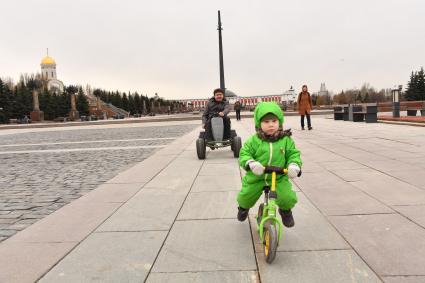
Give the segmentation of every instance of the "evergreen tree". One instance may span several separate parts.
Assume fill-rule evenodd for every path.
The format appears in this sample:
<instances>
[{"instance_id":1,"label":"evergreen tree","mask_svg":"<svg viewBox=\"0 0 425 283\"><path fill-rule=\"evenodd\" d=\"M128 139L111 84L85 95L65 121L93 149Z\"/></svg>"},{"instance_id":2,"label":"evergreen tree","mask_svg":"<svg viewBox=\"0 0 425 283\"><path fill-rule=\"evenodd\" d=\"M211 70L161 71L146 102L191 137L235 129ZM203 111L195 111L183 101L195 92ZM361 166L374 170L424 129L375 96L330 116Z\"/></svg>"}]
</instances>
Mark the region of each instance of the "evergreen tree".
<instances>
[{"instance_id":1,"label":"evergreen tree","mask_svg":"<svg viewBox=\"0 0 425 283\"><path fill-rule=\"evenodd\" d=\"M420 71L418 72L417 77L417 88L418 100L425 100L425 75L423 67L422 67Z\"/></svg>"},{"instance_id":2,"label":"evergreen tree","mask_svg":"<svg viewBox=\"0 0 425 283\"><path fill-rule=\"evenodd\" d=\"M8 123L9 119L9 115L8 111L9 105L8 99L9 99L7 94L6 93L6 88L2 80L0 78L0 123Z\"/></svg>"},{"instance_id":3,"label":"evergreen tree","mask_svg":"<svg viewBox=\"0 0 425 283\"><path fill-rule=\"evenodd\" d=\"M47 121L48 119L48 117L46 113L46 109L49 102L49 99L50 95L46 89L45 89L40 93L39 94L39 100L40 110L44 112L44 117Z\"/></svg>"},{"instance_id":4,"label":"evergreen tree","mask_svg":"<svg viewBox=\"0 0 425 283\"><path fill-rule=\"evenodd\" d=\"M364 97L363 96L363 101L364 103L368 103L370 101L369 94L367 91Z\"/></svg>"},{"instance_id":5,"label":"evergreen tree","mask_svg":"<svg viewBox=\"0 0 425 283\"><path fill-rule=\"evenodd\" d=\"M129 109L130 114L136 114L136 107L134 97L133 95L129 95L128 99Z\"/></svg>"},{"instance_id":6,"label":"evergreen tree","mask_svg":"<svg viewBox=\"0 0 425 283\"><path fill-rule=\"evenodd\" d=\"M106 103L109 103L109 98L106 92L104 91L103 90L100 96L100 99Z\"/></svg>"},{"instance_id":7,"label":"evergreen tree","mask_svg":"<svg viewBox=\"0 0 425 283\"><path fill-rule=\"evenodd\" d=\"M55 116L56 114L55 118L58 117L67 117L71 108L70 102L71 104L70 94L64 92L62 93L57 95L56 98L57 98L56 103Z\"/></svg>"},{"instance_id":8,"label":"evergreen tree","mask_svg":"<svg viewBox=\"0 0 425 283\"><path fill-rule=\"evenodd\" d=\"M93 95L97 97L101 97L103 91L99 89L95 89L93 92Z\"/></svg>"},{"instance_id":9,"label":"evergreen tree","mask_svg":"<svg viewBox=\"0 0 425 283\"><path fill-rule=\"evenodd\" d=\"M115 97L116 103L114 104L116 107L123 108L123 104L122 97L121 93L118 91L116 91Z\"/></svg>"},{"instance_id":10,"label":"evergreen tree","mask_svg":"<svg viewBox=\"0 0 425 283\"><path fill-rule=\"evenodd\" d=\"M78 91L78 87L73 85L70 85L65 88L66 93L71 94L76 94Z\"/></svg>"},{"instance_id":11,"label":"evergreen tree","mask_svg":"<svg viewBox=\"0 0 425 283\"><path fill-rule=\"evenodd\" d=\"M151 105L152 107L150 99L147 96L147 94L144 98L146 109L143 110L147 113L152 113L150 112L154 110L155 109L151 109Z\"/></svg>"},{"instance_id":12,"label":"evergreen tree","mask_svg":"<svg viewBox=\"0 0 425 283\"><path fill-rule=\"evenodd\" d=\"M405 92L404 96L406 100L411 101L416 100L416 80L417 74L412 71L410 78L410 79L407 84L407 88Z\"/></svg>"},{"instance_id":13,"label":"evergreen tree","mask_svg":"<svg viewBox=\"0 0 425 283\"><path fill-rule=\"evenodd\" d=\"M407 88L404 94L404 98L407 100L411 101L420 100L425 100L425 76L423 66L419 72L414 72L412 71L410 78L410 79L407 84Z\"/></svg>"},{"instance_id":14,"label":"evergreen tree","mask_svg":"<svg viewBox=\"0 0 425 283\"><path fill-rule=\"evenodd\" d=\"M30 90L29 90L24 82L22 82L16 87L15 92L15 96L12 110L13 112L12 117L17 118L22 118L27 115L27 118L32 110L32 94Z\"/></svg>"},{"instance_id":15,"label":"evergreen tree","mask_svg":"<svg viewBox=\"0 0 425 283\"><path fill-rule=\"evenodd\" d=\"M143 109L142 108L142 104L139 94L136 92L134 96L135 113L137 114L141 114Z\"/></svg>"},{"instance_id":16,"label":"evergreen tree","mask_svg":"<svg viewBox=\"0 0 425 283\"><path fill-rule=\"evenodd\" d=\"M58 117L57 113L58 97L56 93L52 93L52 94L47 93L46 97L46 107L44 113L46 120L52 120L57 117Z\"/></svg>"},{"instance_id":17,"label":"evergreen tree","mask_svg":"<svg viewBox=\"0 0 425 283\"><path fill-rule=\"evenodd\" d=\"M126 93L123 93L122 100L121 98L122 109L126 110L124 111L129 111L129 101L127 97Z\"/></svg>"},{"instance_id":18,"label":"evergreen tree","mask_svg":"<svg viewBox=\"0 0 425 283\"><path fill-rule=\"evenodd\" d=\"M361 103L362 101L362 97L360 92L359 91L357 95L355 95L355 103Z\"/></svg>"},{"instance_id":19,"label":"evergreen tree","mask_svg":"<svg viewBox=\"0 0 425 283\"><path fill-rule=\"evenodd\" d=\"M89 115L89 104L87 99L81 87L79 87L78 92L78 94L76 98L76 106L80 116L85 116Z\"/></svg>"}]
</instances>

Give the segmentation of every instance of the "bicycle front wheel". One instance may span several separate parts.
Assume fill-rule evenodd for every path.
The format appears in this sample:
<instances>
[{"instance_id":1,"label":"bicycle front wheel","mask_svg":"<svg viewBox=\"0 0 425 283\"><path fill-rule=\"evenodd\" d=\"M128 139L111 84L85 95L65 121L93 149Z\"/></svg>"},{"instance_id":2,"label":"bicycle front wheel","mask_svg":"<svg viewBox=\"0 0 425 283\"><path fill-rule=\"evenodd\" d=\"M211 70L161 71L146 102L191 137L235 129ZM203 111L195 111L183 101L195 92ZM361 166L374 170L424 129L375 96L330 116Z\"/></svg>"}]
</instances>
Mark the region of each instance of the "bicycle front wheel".
<instances>
[{"instance_id":1,"label":"bicycle front wheel","mask_svg":"<svg viewBox=\"0 0 425 283\"><path fill-rule=\"evenodd\" d=\"M269 221L267 221L264 225L264 238L263 236L264 241L263 243L264 251L266 262L270 264L271 263L273 262L276 256L277 249L278 243L278 233L276 227L273 222Z\"/></svg>"}]
</instances>

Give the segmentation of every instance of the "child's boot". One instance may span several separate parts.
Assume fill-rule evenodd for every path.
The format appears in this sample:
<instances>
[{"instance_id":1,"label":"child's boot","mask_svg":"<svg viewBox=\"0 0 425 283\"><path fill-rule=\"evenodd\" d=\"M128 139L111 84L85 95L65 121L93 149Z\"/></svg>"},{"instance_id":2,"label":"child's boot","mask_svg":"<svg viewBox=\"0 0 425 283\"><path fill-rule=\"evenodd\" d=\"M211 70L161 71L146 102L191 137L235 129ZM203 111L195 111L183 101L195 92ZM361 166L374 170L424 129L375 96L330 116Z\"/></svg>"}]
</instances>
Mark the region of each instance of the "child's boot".
<instances>
[{"instance_id":1,"label":"child's boot","mask_svg":"<svg viewBox=\"0 0 425 283\"><path fill-rule=\"evenodd\" d=\"M242 222L245 221L248 215L249 209L246 209L239 207L238 206L238 210L237 219Z\"/></svg>"},{"instance_id":2,"label":"child's boot","mask_svg":"<svg viewBox=\"0 0 425 283\"><path fill-rule=\"evenodd\" d=\"M285 226L289 228L294 226L295 224L293 216L291 210L283 210L279 209L279 214L281 215L282 221L284 225Z\"/></svg>"}]
</instances>

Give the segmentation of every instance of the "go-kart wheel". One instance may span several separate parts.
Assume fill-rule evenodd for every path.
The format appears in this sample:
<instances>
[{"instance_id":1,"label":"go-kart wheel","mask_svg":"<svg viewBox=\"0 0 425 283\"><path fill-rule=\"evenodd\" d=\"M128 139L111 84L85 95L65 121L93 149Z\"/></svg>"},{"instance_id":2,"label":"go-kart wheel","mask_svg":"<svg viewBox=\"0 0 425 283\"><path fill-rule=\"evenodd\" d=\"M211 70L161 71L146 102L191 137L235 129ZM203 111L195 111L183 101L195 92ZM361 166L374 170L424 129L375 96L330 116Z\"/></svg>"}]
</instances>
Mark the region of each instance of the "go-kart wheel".
<instances>
[{"instance_id":1,"label":"go-kart wheel","mask_svg":"<svg viewBox=\"0 0 425 283\"><path fill-rule=\"evenodd\" d=\"M238 136L237 136L233 138L232 142L233 154L235 158L238 158L239 156L239 154L241 147L242 142L240 137Z\"/></svg>"},{"instance_id":2,"label":"go-kart wheel","mask_svg":"<svg viewBox=\"0 0 425 283\"><path fill-rule=\"evenodd\" d=\"M267 263L272 263L276 256L277 249L278 243L278 233L275 225L271 221L267 221L264 225L263 239L264 239L263 243L264 251L265 258Z\"/></svg>"},{"instance_id":3,"label":"go-kart wheel","mask_svg":"<svg viewBox=\"0 0 425 283\"><path fill-rule=\"evenodd\" d=\"M196 142L196 146L198 159L205 159L206 151L206 147L205 140L202 138L198 138Z\"/></svg>"},{"instance_id":4,"label":"go-kart wheel","mask_svg":"<svg viewBox=\"0 0 425 283\"><path fill-rule=\"evenodd\" d=\"M230 134L232 141L231 146L231 150L234 151L234 147L233 140L237 135L235 130L231 130L231 134Z\"/></svg>"},{"instance_id":5,"label":"go-kart wheel","mask_svg":"<svg viewBox=\"0 0 425 283\"><path fill-rule=\"evenodd\" d=\"M237 136L236 131L235 130L231 130L231 135L230 133L231 138L233 138Z\"/></svg>"}]
</instances>

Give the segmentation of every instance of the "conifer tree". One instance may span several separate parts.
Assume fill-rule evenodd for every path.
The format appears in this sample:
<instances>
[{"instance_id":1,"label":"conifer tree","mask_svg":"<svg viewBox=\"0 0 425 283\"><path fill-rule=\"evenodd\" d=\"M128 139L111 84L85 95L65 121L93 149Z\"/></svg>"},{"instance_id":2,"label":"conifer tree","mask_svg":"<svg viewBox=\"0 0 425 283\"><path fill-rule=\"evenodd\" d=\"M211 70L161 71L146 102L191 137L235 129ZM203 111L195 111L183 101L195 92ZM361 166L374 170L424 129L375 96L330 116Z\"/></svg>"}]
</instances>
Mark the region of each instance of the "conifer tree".
<instances>
[{"instance_id":1,"label":"conifer tree","mask_svg":"<svg viewBox=\"0 0 425 283\"><path fill-rule=\"evenodd\" d=\"M420 71L411 73L410 79L407 84L407 88L404 94L405 99L410 101L421 100L425 100L425 76L423 66Z\"/></svg>"},{"instance_id":2,"label":"conifer tree","mask_svg":"<svg viewBox=\"0 0 425 283\"><path fill-rule=\"evenodd\" d=\"M423 67L422 67L420 71L418 72L417 77L417 82L416 80L417 86L417 100L425 100L425 75Z\"/></svg>"},{"instance_id":3,"label":"conifer tree","mask_svg":"<svg viewBox=\"0 0 425 283\"><path fill-rule=\"evenodd\" d=\"M136 114L136 109L134 97L133 95L129 94L128 99L128 105L130 114Z\"/></svg>"},{"instance_id":4,"label":"conifer tree","mask_svg":"<svg viewBox=\"0 0 425 283\"><path fill-rule=\"evenodd\" d=\"M126 111L129 111L129 101L127 97L126 93L123 93L121 100L122 108L123 109Z\"/></svg>"},{"instance_id":5,"label":"conifer tree","mask_svg":"<svg viewBox=\"0 0 425 283\"><path fill-rule=\"evenodd\" d=\"M142 112L142 104L139 94L136 92L134 96L135 113L137 114L141 114Z\"/></svg>"},{"instance_id":6,"label":"conifer tree","mask_svg":"<svg viewBox=\"0 0 425 283\"><path fill-rule=\"evenodd\" d=\"M5 90L6 90L6 88L2 80L0 78L0 123L8 123L9 119L8 107L9 105L8 101L8 97Z\"/></svg>"},{"instance_id":7,"label":"conifer tree","mask_svg":"<svg viewBox=\"0 0 425 283\"><path fill-rule=\"evenodd\" d=\"M417 74L412 71L410 78L410 79L407 84L407 88L404 94L406 100L411 101L415 100L416 96L416 82Z\"/></svg>"},{"instance_id":8,"label":"conifer tree","mask_svg":"<svg viewBox=\"0 0 425 283\"><path fill-rule=\"evenodd\" d=\"M87 99L83 91L82 87L79 87L78 92L76 99L76 106L78 111L80 115L84 115L85 116L89 115L89 104Z\"/></svg>"}]
</instances>

